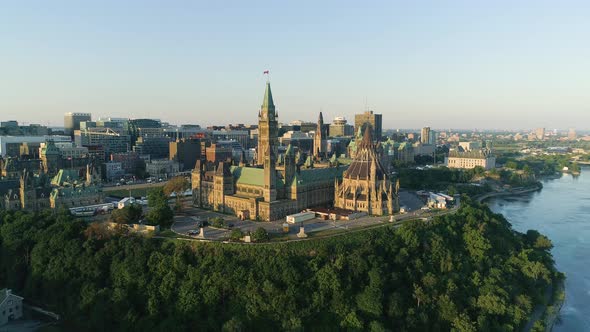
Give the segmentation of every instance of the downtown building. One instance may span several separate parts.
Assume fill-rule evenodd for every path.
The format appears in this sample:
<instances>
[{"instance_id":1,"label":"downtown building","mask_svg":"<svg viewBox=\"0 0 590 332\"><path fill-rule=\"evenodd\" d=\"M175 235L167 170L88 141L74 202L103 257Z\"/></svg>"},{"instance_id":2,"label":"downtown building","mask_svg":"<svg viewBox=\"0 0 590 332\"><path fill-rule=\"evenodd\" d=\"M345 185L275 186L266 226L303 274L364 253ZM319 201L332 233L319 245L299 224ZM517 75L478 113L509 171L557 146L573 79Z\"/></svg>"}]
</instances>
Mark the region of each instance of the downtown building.
<instances>
[{"instance_id":1,"label":"downtown building","mask_svg":"<svg viewBox=\"0 0 590 332\"><path fill-rule=\"evenodd\" d=\"M449 155L445 159L445 165L449 168L472 169L476 167L481 167L487 170L495 168L496 159L493 155L489 149L480 149L478 150L466 151L464 152L455 150L449 152Z\"/></svg>"},{"instance_id":2,"label":"downtown building","mask_svg":"<svg viewBox=\"0 0 590 332\"><path fill-rule=\"evenodd\" d=\"M372 137L378 141L381 140L382 134L382 114L376 114L372 111L367 111L363 113L355 115L355 130L358 134L364 132L364 128L368 123L372 129Z\"/></svg>"}]
</instances>

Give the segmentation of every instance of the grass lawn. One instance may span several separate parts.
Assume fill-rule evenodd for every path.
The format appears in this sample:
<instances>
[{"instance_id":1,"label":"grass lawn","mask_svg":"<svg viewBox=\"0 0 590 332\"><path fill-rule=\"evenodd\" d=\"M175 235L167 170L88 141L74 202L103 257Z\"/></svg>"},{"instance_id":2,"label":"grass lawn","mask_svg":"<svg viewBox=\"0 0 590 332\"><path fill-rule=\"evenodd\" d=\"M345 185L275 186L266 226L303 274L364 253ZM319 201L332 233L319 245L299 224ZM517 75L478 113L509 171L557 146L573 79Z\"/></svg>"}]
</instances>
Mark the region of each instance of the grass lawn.
<instances>
[{"instance_id":1,"label":"grass lawn","mask_svg":"<svg viewBox=\"0 0 590 332\"><path fill-rule=\"evenodd\" d=\"M147 197L147 193L152 189L154 188L163 187L163 185L152 185L154 186L145 187L141 188L131 189L131 195L134 197ZM130 196L129 195L130 191L126 189L115 189L117 190L104 191L105 194L109 196L113 196L122 198Z\"/></svg>"},{"instance_id":2,"label":"grass lawn","mask_svg":"<svg viewBox=\"0 0 590 332\"><path fill-rule=\"evenodd\" d=\"M170 239L183 238L192 238L188 236L175 233L170 229L164 229L157 234L157 236L161 237L172 238Z\"/></svg>"}]
</instances>

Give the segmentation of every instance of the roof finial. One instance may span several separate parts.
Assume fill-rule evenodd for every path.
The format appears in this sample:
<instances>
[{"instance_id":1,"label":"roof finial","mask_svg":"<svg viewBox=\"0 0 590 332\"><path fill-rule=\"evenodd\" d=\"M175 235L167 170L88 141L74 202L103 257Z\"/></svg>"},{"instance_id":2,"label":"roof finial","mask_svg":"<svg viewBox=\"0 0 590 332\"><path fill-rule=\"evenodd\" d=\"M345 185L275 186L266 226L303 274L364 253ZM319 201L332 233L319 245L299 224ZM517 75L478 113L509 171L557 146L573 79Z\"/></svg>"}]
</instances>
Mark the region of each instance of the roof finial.
<instances>
[{"instance_id":1,"label":"roof finial","mask_svg":"<svg viewBox=\"0 0 590 332\"><path fill-rule=\"evenodd\" d=\"M266 75L266 82L268 83L270 82L269 71L268 69L263 71L263 75Z\"/></svg>"}]
</instances>

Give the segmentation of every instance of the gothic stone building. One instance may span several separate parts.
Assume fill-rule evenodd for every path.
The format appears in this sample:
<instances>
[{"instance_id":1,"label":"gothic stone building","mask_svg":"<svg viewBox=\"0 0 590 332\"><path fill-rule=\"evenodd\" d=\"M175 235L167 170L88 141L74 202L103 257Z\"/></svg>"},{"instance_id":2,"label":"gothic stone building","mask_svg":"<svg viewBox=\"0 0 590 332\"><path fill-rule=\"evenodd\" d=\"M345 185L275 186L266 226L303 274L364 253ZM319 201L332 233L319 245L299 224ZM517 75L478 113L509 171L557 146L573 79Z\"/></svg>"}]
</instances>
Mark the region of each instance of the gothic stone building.
<instances>
[{"instance_id":1,"label":"gothic stone building","mask_svg":"<svg viewBox=\"0 0 590 332\"><path fill-rule=\"evenodd\" d=\"M247 166L242 162L238 167L226 162L216 164L198 161L192 173L192 183L194 206L206 208L225 213L232 213L245 219L276 220L311 207L332 205L334 197L334 181L340 179L347 166L340 166L336 163L322 167L314 167L312 162L306 164L307 168L303 168L297 159L294 147L288 146L284 156L281 155L282 165L278 165L277 159L278 147L278 125L276 113L269 82L267 83L264 99L259 115L259 127L257 162L257 166Z\"/></svg>"},{"instance_id":2,"label":"gothic stone building","mask_svg":"<svg viewBox=\"0 0 590 332\"><path fill-rule=\"evenodd\" d=\"M358 144L354 159L344 174L341 181L335 180L335 197L334 206L338 208L349 210L366 212L371 215L392 215L398 208L398 197L399 183L394 187L388 174L382 164L379 155L376 150L376 146L373 141L371 127L366 127L362 141Z\"/></svg>"},{"instance_id":3,"label":"gothic stone building","mask_svg":"<svg viewBox=\"0 0 590 332\"><path fill-rule=\"evenodd\" d=\"M0 207L9 210L27 210L36 211L51 208L55 209L61 207L69 208L73 207L98 204L102 202L103 198L102 188L100 184L100 178L96 170L88 165L85 174L81 176L79 170L67 169L60 169L52 179L42 172L36 175L33 171L22 170L18 187L11 188L6 191L3 198L0 203Z\"/></svg>"}]
</instances>

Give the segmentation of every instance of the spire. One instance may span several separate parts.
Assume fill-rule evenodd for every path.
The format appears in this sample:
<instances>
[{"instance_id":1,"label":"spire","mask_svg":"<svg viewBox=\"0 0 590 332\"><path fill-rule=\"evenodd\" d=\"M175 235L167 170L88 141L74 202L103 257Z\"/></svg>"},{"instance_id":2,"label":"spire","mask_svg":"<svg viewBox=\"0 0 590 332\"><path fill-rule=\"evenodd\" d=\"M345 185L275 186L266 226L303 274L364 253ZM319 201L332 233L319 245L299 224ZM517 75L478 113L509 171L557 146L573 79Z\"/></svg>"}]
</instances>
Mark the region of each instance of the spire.
<instances>
[{"instance_id":1,"label":"spire","mask_svg":"<svg viewBox=\"0 0 590 332\"><path fill-rule=\"evenodd\" d=\"M274 113L275 109L275 106L273 101L271 89L270 85L270 81L266 83L266 88L262 106L262 112L266 111Z\"/></svg>"},{"instance_id":2,"label":"spire","mask_svg":"<svg viewBox=\"0 0 590 332\"><path fill-rule=\"evenodd\" d=\"M367 148L371 148L373 145L372 128L368 123L365 127L363 135L363 138L359 147Z\"/></svg>"},{"instance_id":3,"label":"spire","mask_svg":"<svg viewBox=\"0 0 590 332\"><path fill-rule=\"evenodd\" d=\"M323 115L321 111L319 113L318 124L324 125L322 124L324 124Z\"/></svg>"}]
</instances>

